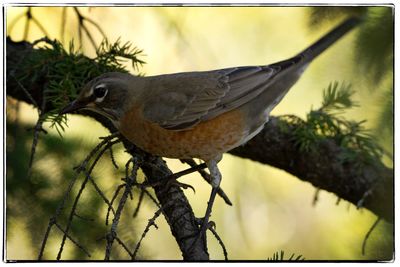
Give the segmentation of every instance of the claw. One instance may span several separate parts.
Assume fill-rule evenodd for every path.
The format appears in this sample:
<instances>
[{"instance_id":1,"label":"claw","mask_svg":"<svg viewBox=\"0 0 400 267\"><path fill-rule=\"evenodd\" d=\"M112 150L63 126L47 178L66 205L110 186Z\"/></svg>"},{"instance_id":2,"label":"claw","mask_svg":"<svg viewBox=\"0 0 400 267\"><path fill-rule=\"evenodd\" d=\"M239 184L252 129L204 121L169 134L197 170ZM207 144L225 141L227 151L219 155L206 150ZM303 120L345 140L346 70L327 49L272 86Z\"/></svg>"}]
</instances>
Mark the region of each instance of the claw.
<instances>
[{"instance_id":1,"label":"claw","mask_svg":"<svg viewBox=\"0 0 400 267\"><path fill-rule=\"evenodd\" d=\"M173 179L172 179L167 182L167 186L168 188L173 185L180 187L184 189L188 189L188 188L192 189L193 192L196 193L195 188L189 184L178 182L177 180Z\"/></svg>"},{"instance_id":2,"label":"claw","mask_svg":"<svg viewBox=\"0 0 400 267\"><path fill-rule=\"evenodd\" d=\"M216 229L216 225L214 221L209 221L207 225L207 229Z\"/></svg>"}]
</instances>

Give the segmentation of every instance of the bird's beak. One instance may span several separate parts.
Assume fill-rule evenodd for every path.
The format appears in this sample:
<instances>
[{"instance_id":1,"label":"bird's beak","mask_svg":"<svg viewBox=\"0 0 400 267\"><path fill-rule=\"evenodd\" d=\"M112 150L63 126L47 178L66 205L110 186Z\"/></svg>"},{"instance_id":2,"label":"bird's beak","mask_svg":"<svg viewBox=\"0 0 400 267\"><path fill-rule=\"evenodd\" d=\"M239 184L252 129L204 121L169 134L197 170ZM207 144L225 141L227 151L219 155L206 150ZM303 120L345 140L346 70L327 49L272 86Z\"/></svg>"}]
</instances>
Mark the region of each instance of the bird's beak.
<instances>
[{"instance_id":1,"label":"bird's beak","mask_svg":"<svg viewBox=\"0 0 400 267\"><path fill-rule=\"evenodd\" d=\"M85 107L86 107L86 103L75 100L69 104L62 109L59 113L59 115L70 113L74 111L76 111Z\"/></svg>"}]
</instances>

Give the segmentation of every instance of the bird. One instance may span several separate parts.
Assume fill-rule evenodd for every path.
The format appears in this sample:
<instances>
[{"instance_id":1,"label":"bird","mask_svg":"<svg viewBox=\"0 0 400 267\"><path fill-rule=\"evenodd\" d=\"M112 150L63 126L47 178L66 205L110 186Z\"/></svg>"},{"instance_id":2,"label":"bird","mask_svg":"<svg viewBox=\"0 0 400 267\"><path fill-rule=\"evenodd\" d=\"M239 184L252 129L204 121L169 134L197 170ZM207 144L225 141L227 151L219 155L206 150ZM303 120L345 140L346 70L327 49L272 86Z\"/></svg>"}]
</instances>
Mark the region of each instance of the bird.
<instances>
[{"instance_id":1,"label":"bird","mask_svg":"<svg viewBox=\"0 0 400 267\"><path fill-rule=\"evenodd\" d=\"M320 54L360 23L360 17L349 17L310 46L291 58L268 65L232 67L208 71L185 72L152 76L136 76L128 73L116 72L105 73L89 81L82 89L76 99L61 110L60 115L74 112L84 109L93 111L107 118L124 137L143 150L154 155L167 158L186 159L196 158L204 161L210 173L212 189L206 210L199 230L199 237L205 234L208 227L213 205L222 177L217 165L224 153L247 142L260 132L268 121L271 110L276 106L299 79L309 64Z\"/></svg>"}]
</instances>

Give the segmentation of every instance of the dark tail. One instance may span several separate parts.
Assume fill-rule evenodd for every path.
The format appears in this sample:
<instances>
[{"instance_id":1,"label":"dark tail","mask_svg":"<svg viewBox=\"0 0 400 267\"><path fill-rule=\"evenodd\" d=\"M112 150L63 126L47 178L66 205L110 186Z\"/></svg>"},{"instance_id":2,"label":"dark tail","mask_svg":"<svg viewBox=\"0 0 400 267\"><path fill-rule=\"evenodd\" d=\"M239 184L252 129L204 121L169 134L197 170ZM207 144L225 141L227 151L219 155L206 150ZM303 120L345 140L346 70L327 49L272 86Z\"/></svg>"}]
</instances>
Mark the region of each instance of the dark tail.
<instances>
[{"instance_id":1,"label":"dark tail","mask_svg":"<svg viewBox=\"0 0 400 267\"><path fill-rule=\"evenodd\" d=\"M351 17L339 25L330 32L317 41L312 45L303 51L299 55L305 58L308 63L309 62L322 53L326 49L331 45L356 26L361 22L361 19L356 17Z\"/></svg>"}]
</instances>

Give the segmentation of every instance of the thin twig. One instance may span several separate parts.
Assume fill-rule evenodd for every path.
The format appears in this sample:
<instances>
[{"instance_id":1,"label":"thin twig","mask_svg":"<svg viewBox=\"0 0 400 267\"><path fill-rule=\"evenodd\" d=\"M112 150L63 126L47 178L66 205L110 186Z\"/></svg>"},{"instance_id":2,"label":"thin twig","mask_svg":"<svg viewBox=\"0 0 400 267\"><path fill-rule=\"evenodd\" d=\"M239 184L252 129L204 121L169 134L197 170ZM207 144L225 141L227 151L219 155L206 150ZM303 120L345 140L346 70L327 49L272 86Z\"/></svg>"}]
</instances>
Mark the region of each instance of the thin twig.
<instances>
[{"instance_id":1,"label":"thin twig","mask_svg":"<svg viewBox=\"0 0 400 267\"><path fill-rule=\"evenodd\" d=\"M209 229L212 233L219 243L223 251L225 261L229 260L228 259L228 254L225 246L222 240L219 236L216 231L213 227L210 227Z\"/></svg>"},{"instance_id":2,"label":"thin twig","mask_svg":"<svg viewBox=\"0 0 400 267\"><path fill-rule=\"evenodd\" d=\"M114 165L115 169L119 169L118 164L116 162L113 151L112 147L109 148L110 156L111 160L113 165Z\"/></svg>"},{"instance_id":3,"label":"thin twig","mask_svg":"<svg viewBox=\"0 0 400 267\"><path fill-rule=\"evenodd\" d=\"M160 215L163 209L164 208L161 208L157 210L154 215L149 221L144 230L141 237L136 246L132 257L132 260L135 260L137 253L140 247L142 241L146 235L147 233L150 229L150 227L154 225L157 229L155 222L155 221Z\"/></svg>"},{"instance_id":4,"label":"thin twig","mask_svg":"<svg viewBox=\"0 0 400 267\"><path fill-rule=\"evenodd\" d=\"M31 18L32 20L36 25L42 32L45 36L49 36L49 35L43 26L36 18L32 16Z\"/></svg>"},{"instance_id":5,"label":"thin twig","mask_svg":"<svg viewBox=\"0 0 400 267\"><path fill-rule=\"evenodd\" d=\"M83 20L82 22L82 28L88 37L92 45L95 50L97 49L97 46L95 41L89 30L87 28L83 23Z\"/></svg>"},{"instance_id":6,"label":"thin twig","mask_svg":"<svg viewBox=\"0 0 400 267\"><path fill-rule=\"evenodd\" d=\"M36 153L36 148L39 140L39 136L40 132L44 132L47 133L43 128L43 123L45 119L46 114L44 112L46 106L45 91L44 89L43 91L42 104L40 109L38 109L38 119L36 124L34 128L34 134L32 143L31 148L30 158L28 166L28 172L27 176L30 177L32 169L33 162L35 153Z\"/></svg>"},{"instance_id":7,"label":"thin twig","mask_svg":"<svg viewBox=\"0 0 400 267\"><path fill-rule=\"evenodd\" d=\"M32 17L31 12L31 7L28 7L26 14L25 12L26 17L26 21L24 30L23 39L24 40L26 40L27 39L30 27L30 21Z\"/></svg>"},{"instance_id":8,"label":"thin twig","mask_svg":"<svg viewBox=\"0 0 400 267\"><path fill-rule=\"evenodd\" d=\"M43 240L42 243L41 248L39 252L38 260L41 260L42 258L45 247L49 234L50 231L52 227L56 222L57 219L61 213L64 208L67 199L72 190L73 186L75 183L80 174L80 171L83 169L78 169L78 170L73 178L70 182L68 186L67 190L61 202L58 206L56 210L55 215L49 219L49 223Z\"/></svg>"},{"instance_id":9,"label":"thin twig","mask_svg":"<svg viewBox=\"0 0 400 267\"><path fill-rule=\"evenodd\" d=\"M95 42L93 37L87 27L85 26L84 22L85 20L88 21L93 24L94 22L90 20L90 21L84 16L82 15L77 7L74 7L74 10L78 18L79 28L79 37L81 45L82 45L82 30L85 32L89 39L91 43L95 50L97 49L96 42ZM103 34L102 30L101 33Z\"/></svg>"},{"instance_id":10,"label":"thin twig","mask_svg":"<svg viewBox=\"0 0 400 267\"><path fill-rule=\"evenodd\" d=\"M84 17L84 19L90 23L97 28L97 29L102 35L105 40L107 37L105 33L97 23L88 17Z\"/></svg>"},{"instance_id":11,"label":"thin twig","mask_svg":"<svg viewBox=\"0 0 400 267\"><path fill-rule=\"evenodd\" d=\"M87 175L81 185L81 188L80 188L73 204L72 209L69 216L66 228L64 231L64 233L60 246L58 254L56 259L59 260L61 259L61 256L65 243L69 230L70 229L77 205L81 195L89 179Z\"/></svg>"},{"instance_id":12,"label":"thin twig","mask_svg":"<svg viewBox=\"0 0 400 267\"><path fill-rule=\"evenodd\" d=\"M147 195L158 208L160 208L161 207L158 201L153 197L149 191L145 188L147 186L142 186L142 184L136 184L135 186L139 188L141 191L141 192L137 206L133 214L133 217L136 217L138 213L139 209L140 208L142 199L144 195Z\"/></svg>"},{"instance_id":13,"label":"thin twig","mask_svg":"<svg viewBox=\"0 0 400 267\"><path fill-rule=\"evenodd\" d=\"M55 223L56 227L67 236L68 239L80 249L86 254L87 254L88 257L91 257L90 253L81 245L76 241L67 233L66 233L58 223Z\"/></svg>"},{"instance_id":14,"label":"thin twig","mask_svg":"<svg viewBox=\"0 0 400 267\"><path fill-rule=\"evenodd\" d=\"M76 210L78 202L87 182L90 180L90 175L97 163L100 158L104 153L108 147L106 147L110 144L109 139L112 135L105 139L100 143L105 143L106 145L99 153L95 159L91 166L87 172L84 180L81 185L81 187L76 197L69 216L67 226L64 233L60 247L57 257L57 260L60 260L61 256L68 232L72 223L73 218L76 213ZM83 169L79 168L78 170L79 172ZM99 147L99 145L95 147ZM87 165L85 163L85 162L83 164Z\"/></svg>"},{"instance_id":15,"label":"thin twig","mask_svg":"<svg viewBox=\"0 0 400 267\"><path fill-rule=\"evenodd\" d=\"M46 117L42 114L41 116L40 114L34 129L34 134L32 143L31 147L30 160L29 158L28 168L27 177L30 177L32 172L32 168L35 152L36 154L36 149L39 139L39 135L42 130L42 126L44 121L44 117Z\"/></svg>"},{"instance_id":16,"label":"thin twig","mask_svg":"<svg viewBox=\"0 0 400 267\"><path fill-rule=\"evenodd\" d=\"M47 133L43 128L43 123L47 114L44 111L46 107L46 99L45 94L46 96L46 90L43 90L42 95L42 101L40 109L38 106L38 119L34 128L34 133L32 142L31 149L30 157L28 165L27 177L30 178L32 173L32 169L35 153L36 155L36 149L38 144L40 131L41 132Z\"/></svg>"},{"instance_id":17,"label":"thin twig","mask_svg":"<svg viewBox=\"0 0 400 267\"><path fill-rule=\"evenodd\" d=\"M26 15L26 12L20 14L11 21L8 28L8 35L11 35L13 29L16 24L20 19Z\"/></svg>"},{"instance_id":18,"label":"thin twig","mask_svg":"<svg viewBox=\"0 0 400 267\"><path fill-rule=\"evenodd\" d=\"M81 15L77 7L74 7L74 10L77 15L78 19L78 35L80 44L82 47L82 40L83 42L82 35L82 27L81 29L82 24L82 20L83 20Z\"/></svg>"},{"instance_id":19,"label":"thin twig","mask_svg":"<svg viewBox=\"0 0 400 267\"><path fill-rule=\"evenodd\" d=\"M133 186L136 181L136 178L137 172L139 168L140 163L139 165L138 159L134 158L131 159L133 160L129 160L125 168L129 168L129 163L132 162L133 166L132 168L131 175L126 177L125 184L125 190L122 195L116 212L114 216L110 231L107 235L107 243L106 247L105 260L109 260L110 259L111 249L116 236L117 236L117 229L123 209L127 200L127 199L131 192Z\"/></svg>"},{"instance_id":20,"label":"thin twig","mask_svg":"<svg viewBox=\"0 0 400 267\"><path fill-rule=\"evenodd\" d=\"M104 138L100 138L104 140L94 148L80 165L76 169L78 173L86 169L86 164L87 166L88 162L94 155L97 152L105 145L105 147L97 156L89 169L88 174L91 174L92 171L96 165L98 161L103 154L111 140L119 135L115 133ZM84 181L82 182L80 190L79 190L74 202L69 216L67 225L65 230L57 257L58 261L61 257L62 252L65 244L66 236L70 228L75 212L79 199L85 187L87 182L89 181L90 175L86 175Z\"/></svg>"},{"instance_id":21,"label":"thin twig","mask_svg":"<svg viewBox=\"0 0 400 267\"><path fill-rule=\"evenodd\" d=\"M54 47L55 42L50 39L46 36L45 36L41 38L36 40L33 42L32 43L32 47L36 46L39 43L44 42L48 44L53 46Z\"/></svg>"},{"instance_id":22,"label":"thin twig","mask_svg":"<svg viewBox=\"0 0 400 267\"><path fill-rule=\"evenodd\" d=\"M116 235L115 239L125 250L129 255L130 257L131 255L131 258L134 256L127 246L126 246L122 240L119 240L121 239L117 236Z\"/></svg>"},{"instance_id":23,"label":"thin twig","mask_svg":"<svg viewBox=\"0 0 400 267\"><path fill-rule=\"evenodd\" d=\"M233 205L232 203L221 187L221 185L218 189L217 194L224 200L227 205L231 206ZM199 172L199 173L207 183L211 184L211 177L204 169L200 169L196 171ZM186 163L192 167L197 166L201 166L192 159L185 159L180 161Z\"/></svg>"},{"instance_id":24,"label":"thin twig","mask_svg":"<svg viewBox=\"0 0 400 267\"><path fill-rule=\"evenodd\" d=\"M358 201L356 206L358 210L359 209L362 208L366 198L372 194L372 189L368 189L370 190L365 191L361 199Z\"/></svg>"},{"instance_id":25,"label":"thin twig","mask_svg":"<svg viewBox=\"0 0 400 267\"><path fill-rule=\"evenodd\" d=\"M92 218L87 218L80 215L76 213L74 214L75 216L76 217L82 220L87 221L96 221Z\"/></svg>"},{"instance_id":26,"label":"thin twig","mask_svg":"<svg viewBox=\"0 0 400 267\"><path fill-rule=\"evenodd\" d=\"M111 203L104 194L93 179L90 174L86 173L86 174L88 177L88 178L94 187L97 192L101 197L103 200L108 206L111 211L115 214L115 210L113 208Z\"/></svg>"},{"instance_id":27,"label":"thin twig","mask_svg":"<svg viewBox=\"0 0 400 267\"><path fill-rule=\"evenodd\" d=\"M316 188L313 199L312 204L312 206L316 206L317 203L319 198L320 189L318 188Z\"/></svg>"},{"instance_id":28,"label":"thin twig","mask_svg":"<svg viewBox=\"0 0 400 267\"><path fill-rule=\"evenodd\" d=\"M16 81L22 90L26 95L32 102L38 110L38 119L36 124L34 128L34 135L31 147L30 159L28 165L28 171L27 176L30 177L31 173L32 166L35 154L40 132L43 131L46 133L43 129L42 126L45 119L45 114L44 112L46 104L45 94L45 90L43 90L42 103L41 107L39 107L37 103L29 92L20 82L13 74L12 76Z\"/></svg>"},{"instance_id":29,"label":"thin twig","mask_svg":"<svg viewBox=\"0 0 400 267\"><path fill-rule=\"evenodd\" d=\"M62 12L61 18L61 22L60 33L61 41L64 45L65 39L65 30L66 18L67 8L69 7L63 7Z\"/></svg>"},{"instance_id":30,"label":"thin twig","mask_svg":"<svg viewBox=\"0 0 400 267\"><path fill-rule=\"evenodd\" d=\"M92 169L91 167L90 171L85 173L85 174L92 184L97 192L108 206L108 208L107 217L110 210L115 214L115 211L112 205L112 201L110 202L96 183L91 176L91 173ZM99 153L95 160L97 163L97 161L104 153L104 152L115 144L116 144L122 141L118 140L120 139L113 141L108 141L108 142L105 146Z\"/></svg>"},{"instance_id":31,"label":"thin twig","mask_svg":"<svg viewBox=\"0 0 400 267\"><path fill-rule=\"evenodd\" d=\"M113 139L119 137L119 133L114 133L110 135L105 137L101 137L98 139L102 140L88 155L83 161L80 165L74 168L78 172L80 172L86 169L86 167L90 160L102 147L108 143Z\"/></svg>"},{"instance_id":32,"label":"thin twig","mask_svg":"<svg viewBox=\"0 0 400 267\"><path fill-rule=\"evenodd\" d=\"M137 216L139 209L140 208L145 194L144 190L141 190L139 198L138 203L134 211L133 216L135 218Z\"/></svg>"},{"instance_id":33,"label":"thin twig","mask_svg":"<svg viewBox=\"0 0 400 267\"><path fill-rule=\"evenodd\" d=\"M15 76L15 75L12 74L11 76L14 78L18 85L23 91L34 106L39 109L39 106L33 97L29 92L21 83Z\"/></svg>"},{"instance_id":34,"label":"thin twig","mask_svg":"<svg viewBox=\"0 0 400 267\"><path fill-rule=\"evenodd\" d=\"M108 220L110 211L113 204L115 200L118 195L119 191L124 187L124 184L122 184L118 186L110 202L111 206L110 204L109 207L107 211L106 218L106 225L108 225ZM115 215L115 212L114 213Z\"/></svg>"},{"instance_id":35,"label":"thin twig","mask_svg":"<svg viewBox=\"0 0 400 267\"><path fill-rule=\"evenodd\" d=\"M45 247L46 244L51 230L53 226L55 223L55 216L50 219L50 220L47 228L43 239L42 242L41 247L39 251L38 260L40 260L42 259Z\"/></svg>"},{"instance_id":36,"label":"thin twig","mask_svg":"<svg viewBox=\"0 0 400 267\"><path fill-rule=\"evenodd\" d=\"M93 179L91 176L91 170L90 172L86 172L86 174L97 192L108 206L113 212L115 215L115 211L112 206L112 202L110 202L101 190L97 184ZM100 158L102 154L103 155L105 151L114 145L122 141L118 140L120 139L113 141L109 141L97 157L98 158Z\"/></svg>"},{"instance_id":37,"label":"thin twig","mask_svg":"<svg viewBox=\"0 0 400 267\"><path fill-rule=\"evenodd\" d=\"M159 202L154 198L156 197L154 197L149 193L151 192L149 192L144 188L142 189L148 197L152 200L155 205L159 208L161 207Z\"/></svg>"},{"instance_id":38,"label":"thin twig","mask_svg":"<svg viewBox=\"0 0 400 267\"><path fill-rule=\"evenodd\" d=\"M373 224L366 234L366 235L363 241L362 246L362 255L365 255L365 250L367 241L369 238L372 232L377 226L381 219L381 217L378 217Z\"/></svg>"}]
</instances>

